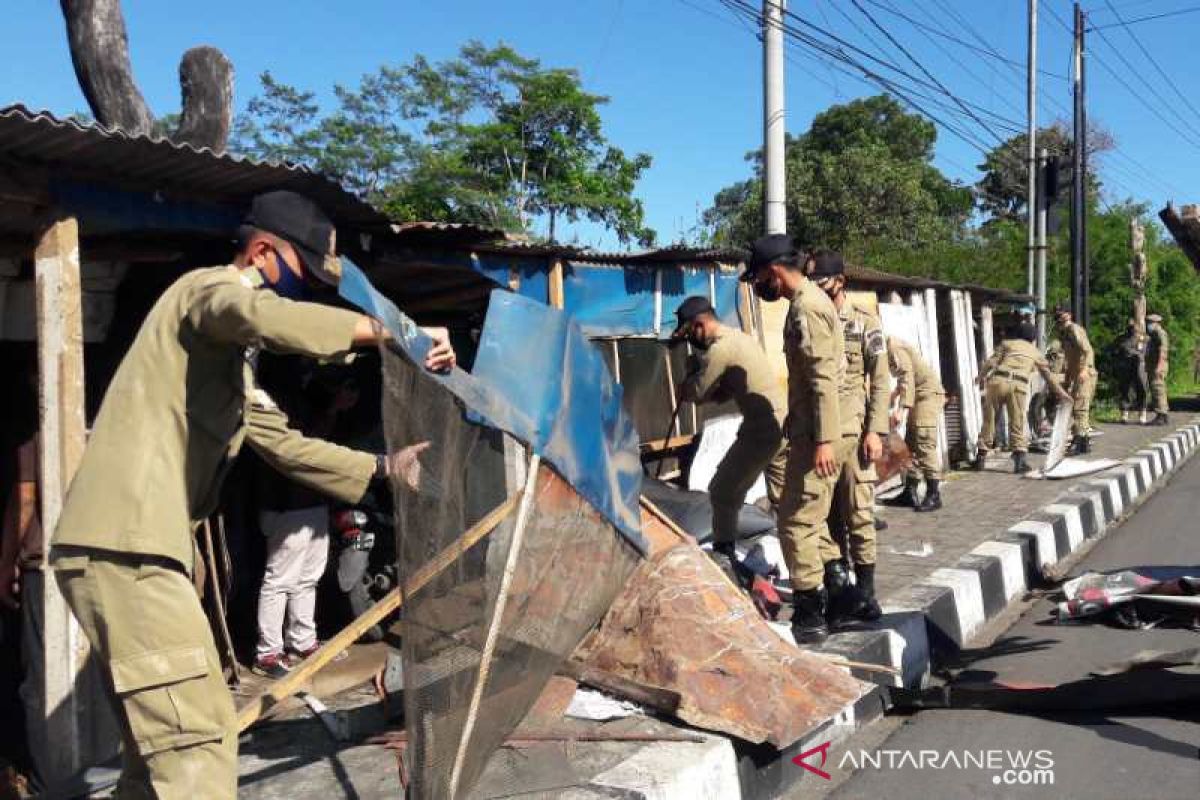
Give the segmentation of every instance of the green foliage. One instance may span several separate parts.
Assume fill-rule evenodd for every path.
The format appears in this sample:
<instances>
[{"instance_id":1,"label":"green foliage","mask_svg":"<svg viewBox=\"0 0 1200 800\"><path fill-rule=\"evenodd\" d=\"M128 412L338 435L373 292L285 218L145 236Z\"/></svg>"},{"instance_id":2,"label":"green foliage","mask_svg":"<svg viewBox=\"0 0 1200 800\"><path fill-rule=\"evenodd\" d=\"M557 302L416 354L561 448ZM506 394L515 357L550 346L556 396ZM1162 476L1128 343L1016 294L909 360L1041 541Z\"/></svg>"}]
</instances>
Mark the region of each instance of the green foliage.
<instances>
[{"instance_id":1,"label":"green foliage","mask_svg":"<svg viewBox=\"0 0 1200 800\"><path fill-rule=\"evenodd\" d=\"M559 222L585 219L605 225L623 241L651 244L655 233L645 226L642 203L633 196L635 185L652 161L647 154L629 156L606 140L599 111L608 98L584 92L575 70L549 69L503 45L492 48L470 41L455 59L435 64L418 55L408 65L386 66L362 79L357 89L335 86L336 109L324 115L313 94L279 82L266 72L262 77L262 94L254 98L236 124L231 148L262 158L286 159L334 175L396 218L474 222L527 233L535 219L547 219L552 240Z\"/></svg>"},{"instance_id":2,"label":"green foliage","mask_svg":"<svg viewBox=\"0 0 1200 800\"><path fill-rule=\"evenodd\" d=\"M962 235L973 205L970 190L949 181L931 163L937 129L921 117L907 113L890 97L876 96L833 107L818 115L807 133L786 140L787 226L800 243L833 247L853 257L882 241L896 247L915 249L950 241ZM754 177L720 191L704 217L715 243L741 244L753 239L761 229L762 189L761 151L746 156L754 164Z\"/></svg>"}]
</instances>

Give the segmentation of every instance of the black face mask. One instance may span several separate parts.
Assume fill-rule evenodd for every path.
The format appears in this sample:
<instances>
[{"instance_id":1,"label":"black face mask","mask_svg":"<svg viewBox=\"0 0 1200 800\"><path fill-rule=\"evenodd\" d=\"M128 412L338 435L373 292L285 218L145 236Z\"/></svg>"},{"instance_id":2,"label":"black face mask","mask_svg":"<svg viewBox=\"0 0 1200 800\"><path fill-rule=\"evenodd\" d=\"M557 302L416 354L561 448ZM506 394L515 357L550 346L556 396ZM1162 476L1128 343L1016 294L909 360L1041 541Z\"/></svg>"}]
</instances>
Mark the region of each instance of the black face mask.
<instances>
[{"instance_id":1,"label":"black face mask","mask_svg":"<svg viewBox=\"0 0 1200 800\"><path fill-rule=\"evenodd\" d=\"M693 333L689 333L687 338L691 346L696 349L701 351L705 351L709 349L709 343Z\"/></svg>"}]
</instances>

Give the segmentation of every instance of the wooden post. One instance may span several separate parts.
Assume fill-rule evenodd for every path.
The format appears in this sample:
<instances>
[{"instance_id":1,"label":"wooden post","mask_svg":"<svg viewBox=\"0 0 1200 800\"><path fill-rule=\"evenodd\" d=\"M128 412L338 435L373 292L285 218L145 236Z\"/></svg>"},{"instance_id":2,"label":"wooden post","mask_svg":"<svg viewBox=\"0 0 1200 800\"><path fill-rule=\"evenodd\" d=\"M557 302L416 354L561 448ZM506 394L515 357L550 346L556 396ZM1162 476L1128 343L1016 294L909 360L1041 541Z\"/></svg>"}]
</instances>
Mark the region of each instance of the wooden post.
<instances>
[{"instance_id":1,"label":"wooden post","mask_svg":"<svg viewBox=\"0 0 1200 800\"><path fill-rule=\"evenodd\" d=\"M41 521L47 545L59 519L66 490L82 458L85 440L83 348L80 264L77 221L70 217L56 220L43 234L35 250L36 318L39 362L40 466ZM65 778L88 764L86 719L81 719L86 695L77 684L88 653L88 643L64 600L47 565L44 585L44 703L50 747L47 755L52 775L42 776L51 782Z\"/></svg>"},{"instance_id":2,"label":"wooden post","mask_svg":"<svg viewBox=\"0 0 1200 800\"><path fill-rule=\"evenodd\" d=\"M564 279L564 268L561 259L555 259L552 263L550 272L548 278L548 302L551 307L561 309L565 308Z\"/></svg>"}]
</instances>

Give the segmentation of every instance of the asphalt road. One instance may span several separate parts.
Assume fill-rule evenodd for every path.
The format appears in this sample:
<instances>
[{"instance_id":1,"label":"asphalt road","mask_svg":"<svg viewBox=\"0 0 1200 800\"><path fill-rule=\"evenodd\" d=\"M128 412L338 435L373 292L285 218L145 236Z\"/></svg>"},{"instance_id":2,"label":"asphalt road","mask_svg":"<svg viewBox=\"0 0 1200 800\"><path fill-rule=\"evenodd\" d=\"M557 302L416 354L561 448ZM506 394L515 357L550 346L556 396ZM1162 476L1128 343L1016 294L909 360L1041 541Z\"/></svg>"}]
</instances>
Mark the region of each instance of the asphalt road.
<instances>
[{"instance_id":1,"label":"asphalt road","mask_svg":"<svg viewBox=\"0 0 1200 800\"><path fill-rule=\"evenodd\" d=\"M795 797L868 798L875 800L930 800L946 798L1081 798L1087 800L1146 798L1193 800L1200 797L1200 704L1172 702L1164 696L1165 706L1108 714L1091 712L1045 717L979 710L935 710L904 717L891 717L830 750L826 768L833 775L830 784L807 775ZM1086 677L1089 670L1128 658L1143 650L1169 650L1200 646L1200 633L1186 630L1123 631L1102 625L1057 625L1049 618L1053 603L1039 599L987 648L967 654L966 677L997 678L1001 680L1057 683ZM1167 485L1091 551L1071 572L1072 577L1086 570L1110 570L1143 565L1200 566L1200 459L1194 459ZM877 755L879 765L854 766L862 751ZM983 758L998 758L999 769L977 766ZM1200 681L1200 670L1193 670L1190 679ZM1018 781L1038 781L1041 785L1020 785ZM1019 766L1008 774L1014 759Z\"/></svg>"}]
</instances>

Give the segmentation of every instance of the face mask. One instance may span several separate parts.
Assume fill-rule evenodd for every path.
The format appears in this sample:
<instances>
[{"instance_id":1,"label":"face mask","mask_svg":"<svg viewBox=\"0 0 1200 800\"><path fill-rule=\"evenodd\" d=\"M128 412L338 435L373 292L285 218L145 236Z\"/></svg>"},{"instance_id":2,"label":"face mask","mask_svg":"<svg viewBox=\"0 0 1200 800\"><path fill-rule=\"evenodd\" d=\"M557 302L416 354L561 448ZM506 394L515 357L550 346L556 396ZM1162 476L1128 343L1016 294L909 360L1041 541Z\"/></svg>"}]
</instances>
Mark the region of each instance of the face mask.
<instances>
[{"instance_id":1,"label":"face mask","mask_svg":"<svg viewBox=\"0 0 1200 800\"><path fill-rule=\"evenodd\" d=\"M275 256L279 278L273 284L263 272L264 283L278 295L291 300L301 301L307 298L309 293L308 286L304 279L295 273L276 251Z\"/></svg>"},{"instance_id":2,"label":"face mask","mask_svg":"<svg viewBox=\"0 0 1200 800\"><path fill-rule=\"evenodd\" d=\"M709 343L700 336L693 332L694 333L689 333L688 338L689 342L693 348L702 351L709 349Z\"/></svg>"},{"instance_id":3,"label":"face mask","mask_svg":"<svg viewBox=\"0 0 1200 800\"><path fill-rule=\"evenodd\" d=\"M773 284L768 284L757 280L754 284L755 294L761 299L767 302L773 302L779 299L781 295L777 287Z\"/></svg>"}]
</instances>

